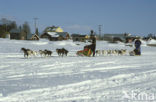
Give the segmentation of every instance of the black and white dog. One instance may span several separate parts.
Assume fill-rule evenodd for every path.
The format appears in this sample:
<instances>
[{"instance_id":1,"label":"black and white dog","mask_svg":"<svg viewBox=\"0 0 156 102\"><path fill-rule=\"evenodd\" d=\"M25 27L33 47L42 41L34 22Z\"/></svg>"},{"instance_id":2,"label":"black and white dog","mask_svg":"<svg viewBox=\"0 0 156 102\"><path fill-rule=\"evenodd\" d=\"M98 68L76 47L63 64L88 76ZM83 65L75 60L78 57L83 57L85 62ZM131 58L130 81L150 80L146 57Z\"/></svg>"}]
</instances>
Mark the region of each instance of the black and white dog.
<instances>
[{"instance_id":1,"label":"black and white dog","mask_svg":"<svg viewBox=\"0 0 156 102\"><path fill-rule=\"evenodd\" d=\"M24 57L28 57L27 58L31 55L36 56L37 54L37 52L35 51L29 50L31 49L21 48L21 51L25 52L24 53Z\"/></svg>"}]
</instances>

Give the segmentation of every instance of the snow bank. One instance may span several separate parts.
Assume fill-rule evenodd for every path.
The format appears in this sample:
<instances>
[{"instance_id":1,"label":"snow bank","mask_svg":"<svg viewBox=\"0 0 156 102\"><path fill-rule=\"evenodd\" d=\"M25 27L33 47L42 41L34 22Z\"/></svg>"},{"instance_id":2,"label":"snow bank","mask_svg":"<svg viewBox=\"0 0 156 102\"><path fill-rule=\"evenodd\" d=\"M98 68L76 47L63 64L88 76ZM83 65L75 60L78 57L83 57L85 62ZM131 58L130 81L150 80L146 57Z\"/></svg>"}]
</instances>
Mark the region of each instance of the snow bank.
<instances>
[{"instance_id":1,"label":"snow bank","mask_svg":"<svg viewBox=\"0 0 156 102\"><path fill-rule=\"evenodd\" d=\"M142 42L141 46L146 46L147 44L147 42L143 40L141 40L141 44Z\"/></svg>"},{"instance_id":2,"label":"snow bank","mask_svg":"<svg viewBox=\"0 0 156 102\"><path fill-rule=\"evenodd\" d=\"M53 43L57 46L76 46L75 42L74 44L72 40L67 40L69 41L56 41L51 43Z\"/></svg>"},{"instance_id":3,"label":"snow bank","mask_svg":"<svg viewBox=\"0 0 156 102\"><path fill-rule=\"evenodd\" d=\"M148 41L147 40L147 44L156 44L156 40L152 39Z\"/></svg>"}]
</instances>

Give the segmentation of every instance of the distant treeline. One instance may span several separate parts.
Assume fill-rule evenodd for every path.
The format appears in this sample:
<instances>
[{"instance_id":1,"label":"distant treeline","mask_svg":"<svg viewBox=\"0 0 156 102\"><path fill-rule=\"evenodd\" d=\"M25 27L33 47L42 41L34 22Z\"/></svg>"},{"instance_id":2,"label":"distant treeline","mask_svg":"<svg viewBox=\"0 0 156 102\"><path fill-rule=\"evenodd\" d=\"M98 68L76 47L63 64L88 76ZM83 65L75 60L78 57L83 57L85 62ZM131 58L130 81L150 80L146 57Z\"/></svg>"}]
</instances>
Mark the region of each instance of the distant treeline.
<instances>
[{"instance_id":1,"label":"distant treeline","mask_svg":"<svg viewBox=\"0 0 156 102\"><path fill-rule=\"evenodd\" d=\"M9 33L10 35L10 32L14 30L15 31L20 31L20 35L25 37L26 38L28 34L31 34L31 30L29 25L28 22L23 22L25 23L21 25L17 25L16 21L12 21L5 18L1 18L3 19L0 19L0 38L4 38L7 36L5 35Z\"/></svg>"}]
</instances>

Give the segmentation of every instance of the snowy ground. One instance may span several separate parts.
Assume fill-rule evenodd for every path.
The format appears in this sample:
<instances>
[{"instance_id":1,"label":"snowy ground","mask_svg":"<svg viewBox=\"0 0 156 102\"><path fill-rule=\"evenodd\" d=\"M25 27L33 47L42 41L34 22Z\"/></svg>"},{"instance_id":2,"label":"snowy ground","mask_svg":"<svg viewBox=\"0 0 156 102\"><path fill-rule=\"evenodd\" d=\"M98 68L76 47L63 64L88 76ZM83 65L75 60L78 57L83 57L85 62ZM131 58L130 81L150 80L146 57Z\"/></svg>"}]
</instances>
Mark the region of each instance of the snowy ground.
<instances>
[{"instance_id":1,"label":"snowy ground","mask_svg":"<svg viewBox=\"0 0 156 102\"><path fill-rule=\"evenodd\" d=\"M82 50L85 43L78 43L81 45L77 45L71 41L51 42L43 40L39 41L20 41L12 40L0 39L0 102L156 102L156 47L147 47L145 43L143 43L142 48L142 56L129 56L128 54L121 56L112 55L108 56L86 57L77 57L74 51ZM27 59L23 57L23 53L19 51L21 47L29 48L34 50L47 49L54 51L57 48L61 48L63 47L69 50L69 55L66 57L58 57L55 51L52 57L43 58L39 56L33 57ZM111 49L125 49L132 50L134 49L123 44L110 44L100 41L102 42L97 42L97 49L102 49L106 50Z\"/></svg>"}]
</instances>

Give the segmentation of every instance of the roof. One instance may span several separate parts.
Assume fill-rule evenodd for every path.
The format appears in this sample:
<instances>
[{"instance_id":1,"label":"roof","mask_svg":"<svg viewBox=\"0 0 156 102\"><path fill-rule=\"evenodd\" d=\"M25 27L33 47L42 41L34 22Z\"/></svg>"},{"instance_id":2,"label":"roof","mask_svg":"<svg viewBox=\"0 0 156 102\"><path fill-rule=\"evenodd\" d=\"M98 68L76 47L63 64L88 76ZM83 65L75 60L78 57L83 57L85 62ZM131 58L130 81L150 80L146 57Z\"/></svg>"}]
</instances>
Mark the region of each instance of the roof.
<instances>
[{"instance_id":1,"label":"roof","mask_svg":"<svg viewBox=\"0 0 156 102\"><path fill-rule=\"evenodd\" d=\"M36 35L37 36L36 34L28 34L27 37L27 39L31 39L32 37ZM38 36L38 38L39 38L39 37Z\"/></svg>"},{"instance_id":2,"label":"roof","mask_svg":"<svg viewBox=\"0 0 156 102\"><path fill-rule=\"evenodd\" d=\"M47 32L41 35L41 36L45 35L45 34L51 37L61 37L59 36L66 38L68 34L68 32Z\"/></svg>"},{"instance_id":3,"label":"roof","mask_svg":"<svg viewBox=\"0 0 156 102\"><path fill-rule=\"evenodd\" d=\"M48 34L52 37L58 37L60 36L56 33L58 32L47 32L47 34Z\"/></svg>"},{"instance_id":4,"label":"roof","mask_svg":"<svg viewBox=\"0 0 156 102\"><path fill-rule=\"evenodd\" d=\"M58 27L53 26L48 28L46 29L50 31L55 31Z\"/></svg>"},{"instance_id":5,"label":"roof","mask_svg":"<svg viewBox=\"0 0 156 102\"><path fill-rule=\"evenodd\" d=\"M52 37L57 37L61 36L65 38L67 36L68 32L47 32L47 34L48 34Z\"/></svg>"},{"instance_id":6,"label":"roof","mask_svg":"<svg viewBox=\"0 0 156 102\"><path fill-rule=\"evenodd\" d=\"M68 32L57 32L58 35L61 36L65 38L68 34Z\"/></svg>"},{"instance_id":7,"label":"roof","mask_svg":"<svg viewBox=\"0 0 156 102\"><path fill-rule=\"evenodd\" d=\"M51 27L47 27L45 30L45 32L63 32L63 29L59 27L53 26Z\"/></svg>"},{"instance_id":8,"label":"roof","mask_svg":"<svg viewBox=\"0 0 156 102\"><path fill-rule=\"evenodd\" d=\"M86 35L77 34L73 34L70 36L75 37L86 37Z\"/></svg>"}]
</instances>

